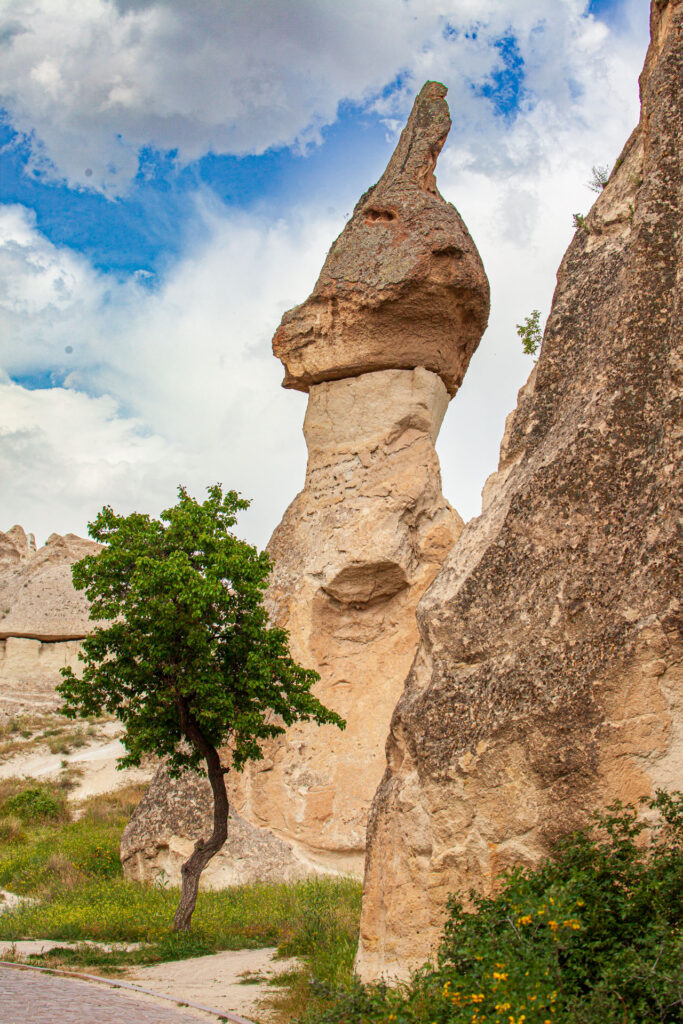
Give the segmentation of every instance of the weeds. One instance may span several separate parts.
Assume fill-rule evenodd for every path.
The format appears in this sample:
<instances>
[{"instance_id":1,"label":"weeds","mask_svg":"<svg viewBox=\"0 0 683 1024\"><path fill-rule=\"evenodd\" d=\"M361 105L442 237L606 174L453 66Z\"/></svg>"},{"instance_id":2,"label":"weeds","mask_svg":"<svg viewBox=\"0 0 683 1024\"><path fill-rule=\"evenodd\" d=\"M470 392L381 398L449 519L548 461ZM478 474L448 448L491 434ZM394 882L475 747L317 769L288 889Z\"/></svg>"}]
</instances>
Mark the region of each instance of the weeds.
<instances>
[{"instance_id":1,"label":"weeds","mask_svg":"<svg viewBox=\"0 0 683 1024\"><path fill-rule=\"evenodd\" d=\"M216 892L200 891L191 933L174 934L170 927L179 890L127 882L123 877L118 853L121 831L142 794L142 787L131 787L84 801L78 820L25 825L18 819L14 837L0 835L0 886L21 895L37 897L39 902L21 905L10 913L0 914L0 939L13 941L28 937L78 943L75 948L59 948L28 960L47 966L118 972L135 964L150 964L213 953L221 950L277 946L281 955L300 957L305 966L289 973L284 980L287 992L275 991L272 999L279 1012L290 1017L327 1004L311 987L311 977L326 990L350 985L360 911L361 884L348 879L317 877L293 883L248 885ZM32 780L6 780L0 791L0 802L36 787ZM127 944L107 950L87 943Z\"/></svg>"},{"instance_id":2,"label":"weeds","mask_svg":"<svg viewBox=\"0 0 683 1024\"><path fill-rule=\"evenodd\" d=\"M65 722L62 716L55 713L42 713L31 715L14 716L0 723L0 756L6 757L41 747L47 747L52 754L66 754L85 745L100 734L100 727L107 719L89 717L87 727L77 726Z\"/></svg>"},{"instance_id":3,"label":"weeds","mask_svg":"<svg viewBox=\"0 0 683 1024\"><path fill-rule=\"evenodd\" d=\"M336 1003L314 1019L322 1024L354 1024L397 1021L403 1024L511 1024L679 1024L683 1019L683 794L659 794L651 804L661 817L653 824L638 817L637 810L616 805L597 818L592 829L574 834L559 845L554 859L545 861L535 870L516 870L505 875L503 888L495 898L470 893L471 910L466 911L460 898L452 898L436 967L426 965L407 985L391 990L381 985L362 987L356 984L339 991ZM650 843L642 842L651 828Z\"/></svg>"},{"instance_id":4,"label":"weeds","mask_svg":"<svg viewBox=\"0 0 683 1024\"><path fill-rule=\"evenodd\" d=\"M592 167L591 176L587 186L590 190L600 194L608 184L610 173L609 165L596 165Z\"/></svg>"}]
</instances>

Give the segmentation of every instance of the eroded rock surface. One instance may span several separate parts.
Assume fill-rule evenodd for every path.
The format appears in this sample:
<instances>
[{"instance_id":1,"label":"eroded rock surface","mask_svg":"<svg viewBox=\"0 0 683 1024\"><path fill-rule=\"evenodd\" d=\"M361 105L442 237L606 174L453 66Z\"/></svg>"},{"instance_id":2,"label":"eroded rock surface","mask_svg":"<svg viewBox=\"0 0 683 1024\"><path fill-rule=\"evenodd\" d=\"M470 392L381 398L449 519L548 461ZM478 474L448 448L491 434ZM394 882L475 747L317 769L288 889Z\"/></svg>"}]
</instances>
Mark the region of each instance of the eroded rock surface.
<instances>
[{"instance_id":1,"label":"eroded rock surface","mask_svg":"<svg viewBox=\"0 0 683 1024\"><path fill-rule=\"evenodd\" d=\"M423 366L441 377L450 396L456 392L488 321L489 287L479 254L457 210L439 195L433 171L451 125L444 85L428 81L419 94L398 145L380 181L361 197L348 223L331 248L310 299L285 314L273 341L273 350L286 367L284 386L306 391L319 382L345 378L375 370Z\"/></svg>"},{"instance_id":2,"label":"eroded rock surface","mask_svg":"<svg viewBox=\"0 0 683 1024\"><path fill-rule=\"evenodd\" d=\"M198 838L212 831L212 805L210 787L207 779L192 772L185 773L178 779L170 779L166 771L160 769L124 830L121 846L121 858L126 877L139 881L148 881L179 886L181 882L180 869L183 862L189 857ZM298 859L289 845L277 839L267 830L256 828L235 814L231 814L228 830L228 840L219 857L214 857L202 876L202 886L219 889L235 884L247 884L258 881L291 881L309 874L312 867Z\"/></svg>"},{"instance_id":3,"label":"eroded rock surface","mask_svg":"<svg viewBox=\"0 0 683 1024\"><path fill-rule=\"evenodd\" d=\"M404 975L434 950L449 891L490 890L502 868L533 863L550 851L557 836L584 822L588 813L618 797L629 802L658 788L680 788L683 775L683 686L681 630L681 393L683 382L681 300L683 268L682 169L683 2L658 0L652 6L652 40L641 82L642 117L583 227L578 230L563 261L539 362L507 427L499 472L487 483L483 516L468 525L418 609L421 644L390 726L386 768L370 817L358 970L365 979Z\"/></svg>"},{"instance_id":4,"label":"eroded rock surface","mask_svg":"<svg viewBox=\"0 0 683 1024\"><path fill-rule=\"evenodd\" d=\"M0 534L0 693L0 712L11 714L35 706L53 706L56 702L54 690L60 679L59 669L67 665L76 667L80 642L90 630L88 602L84 594L73 589L71 567L75 561L99 549L99 544L71 534L63 536L52 534L44 546L36 550L34 537L15 525L11 530Z\"/></svg>"},{"instance_id":5,"label":"eroded rock surface","mask_svg":"<svg viewBox=\"0 0 683 1024\"><path fill-rule=\"evenodd\" d=\"M241 814L295 843L306 856L329 868L362 874L368 808L383 770L383 748L389 720L417 646L416 605L463 527L459 517L443 498L434 443L449 399L445 387L437 375L421 368L413 370L388 370L312 386L304 428L309 452L306 486L287 511L268 546L276 564L267 596L272 618L288 629L294 658L321 673L316 695L346 718L346 731L311 725L295 726L269 748L267 760L250 768L235 795Z\"/></svg>"},{"instance_id":6,"label":"eroded rock surface","mask_svg":"<svg viewBox=\"0 0 683 1024\"><path fill-rule=\"evenodd\" d=\"M331 726L300 725L269 745L264 759L228 781L233 808L254 827L266 828L289 846L296 861L317 869L363 874L366 823L371 799L382 774L387 727L418 643L415 608L462 529L462 520L443 498L435 441L449 401L480 338L488 311L488 285L477 252L457 212L437 194L433 167L450 125L444 87L430 82L422 90L395 153L380 183L363 198L330 254L311 299L284 317L272 346L287 368L286 385L310 391L304 431L309 452L304 488L286 512L268 546L275 566L266 600L272 620L288 629L293 657L322 675L316 694L348 721L344 733ZM161 841L155 856L156 824L142 809L136 836L124 841L124 866L136 863L149 877L166 855ZM233 856L229 845L215 858L217 871ZM192 834L178 819L178 835ZM186 803L202 798L188 793Z\"/></svg>"}]
</instances>

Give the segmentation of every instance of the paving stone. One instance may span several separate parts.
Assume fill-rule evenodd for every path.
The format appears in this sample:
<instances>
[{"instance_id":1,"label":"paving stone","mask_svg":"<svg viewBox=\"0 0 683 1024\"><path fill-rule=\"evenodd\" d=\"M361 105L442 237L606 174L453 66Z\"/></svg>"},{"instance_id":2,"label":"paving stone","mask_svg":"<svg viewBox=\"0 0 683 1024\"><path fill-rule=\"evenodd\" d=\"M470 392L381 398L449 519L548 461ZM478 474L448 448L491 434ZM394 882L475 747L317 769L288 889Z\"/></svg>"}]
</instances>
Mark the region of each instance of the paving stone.
<instances>
[{"instance_id":1,"label":"paving stone","mask_svg":"<svg viewBox=\"0 0 683 1024\"><path fill-rule=\"evenodd\" d=\"M173 1004L163 1005L133 997L102 985L25 970L0 967L0 1024L198 1024L199 1020L208 1021L208 1016L174 1008Z\"/></svg>"}]
</instances>

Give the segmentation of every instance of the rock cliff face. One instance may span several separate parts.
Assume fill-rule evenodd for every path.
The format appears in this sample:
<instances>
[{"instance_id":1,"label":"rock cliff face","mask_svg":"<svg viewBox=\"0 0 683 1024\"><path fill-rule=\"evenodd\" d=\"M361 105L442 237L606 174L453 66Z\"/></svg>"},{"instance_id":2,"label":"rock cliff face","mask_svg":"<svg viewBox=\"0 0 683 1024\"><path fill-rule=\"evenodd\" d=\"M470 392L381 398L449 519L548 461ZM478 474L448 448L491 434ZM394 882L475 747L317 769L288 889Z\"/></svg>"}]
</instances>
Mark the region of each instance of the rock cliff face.
<instances>
[{"instance_id":1,"label":"rock cliff face","mask_svg":"<svg viewBox=\"0 0 683 1024\"><path fill-rule=\"evenodd\" d=\"M230 778L233 806L251 825L265 827L290 846L297 861L313 869L362 873L368 808L383 771L383 749L389 721L417 646L415 606L462 530L462 521L442 496L439 466L434 445L451 394L455 391L485 327L489 305L488 285L478 253L454 207L444 201L435 187L434 165L450 125L444 86L428 82L418 97L396 151L381 181L360 200L349 223L333 246L310 299L284 316L272 346L286 367L285 385L310 392L304 428L309 453L305 484L268 544L275 566L267 597L271 619L288 629L294 658L321 673L316 695L348 720L346 730L308 725L294 727L267 748L265 760L250 767L242 777ZM170 846L157 840L156 826L141 806L135 841L124 839L126 862L150 874ZM213 870L234 856L230 837ZM179 818L175 827L185 836L189 831Z\"/></svg>"},{"instance_id":2,"label":"rock cliff face","mask_svg":"<svg viewBox=\"0 0 683 1024\"><path fill-rule=\"evenodd\" d=\"M60 681L59 668L69 664L76 666L79 643L89 631L88 603L84 595L74 590L71 579L71 564L98 548L98 544L71 534L60 536L52 533L44 546L36 550L34 538L18 525L5 533L0 533L0 689L2 693L0 712L13 713L36 705L51 706L55 704L54 687Z\"/></svg>"},{"instance_id":3,"label":"rock cliff face","mask_svg":"<svg viewBox=\"0 0 683 1024\"><path fill-rule=\"evenodd\" d=\"M652 39L641 81L642 115L606 186L563 259L540 359L507 426L498 473L487 483L483 516L469 523L418 609L421 644L391 723L386 768L370 817L358 970L365 979L403 975L433 951L450 890L491 889L499 872L512 864L532 864L549 851L558 835L583 822L587 813L617 797L631 801L658 788L680 788L683 775L683 674L681 666L681 552L676 533L681 511L681 397L683 370L681 302L683 269L682 155L683 1L654 0L651 18Z\"/></svg>"}]
</instances>

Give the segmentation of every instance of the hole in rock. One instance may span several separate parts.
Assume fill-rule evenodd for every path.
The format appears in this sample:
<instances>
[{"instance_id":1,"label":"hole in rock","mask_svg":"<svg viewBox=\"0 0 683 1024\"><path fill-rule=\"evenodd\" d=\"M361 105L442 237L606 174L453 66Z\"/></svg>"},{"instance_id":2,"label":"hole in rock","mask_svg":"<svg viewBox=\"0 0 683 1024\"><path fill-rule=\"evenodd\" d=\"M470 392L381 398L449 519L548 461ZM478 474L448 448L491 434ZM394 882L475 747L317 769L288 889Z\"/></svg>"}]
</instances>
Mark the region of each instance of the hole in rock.
<instances>
[{"instance_id":1,"label":"hole in rock","mask_svg":"<svg viewBox=\"0 0 683 1024\"><path fill-rule=\"evenodd\" d=\"M460 259L463 255L463 251L455 245L449 245L432 249L432 255L439 257L448 257L456 259Z\"/></svg>"},{"instance_id":2,"label":"hole in rock","mask_svg":"<svg viewBox=\"0 0 683 1024\"><path fill-rule=\"evenodd\" d=\"M376 600L390 598L408 585L405 571L400 565L388 560L383 561L354 563L343 568L323 590L336 600L345 604L364 605Z\"/></svg>"},{"instance_id":3,"label":"hole in rock","mask_svg":"<svg viewBox=\"0 0 683 1024\"><path fill-rule=\"evenodd\" d=\"M365 211L364 215L366 222L370 223L383 222L389 222L396 219L396 215L393 211L386 209L370 208Z\"/></svg>"}]
</instances>

